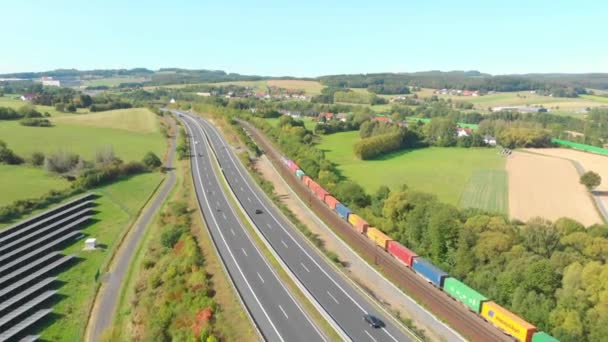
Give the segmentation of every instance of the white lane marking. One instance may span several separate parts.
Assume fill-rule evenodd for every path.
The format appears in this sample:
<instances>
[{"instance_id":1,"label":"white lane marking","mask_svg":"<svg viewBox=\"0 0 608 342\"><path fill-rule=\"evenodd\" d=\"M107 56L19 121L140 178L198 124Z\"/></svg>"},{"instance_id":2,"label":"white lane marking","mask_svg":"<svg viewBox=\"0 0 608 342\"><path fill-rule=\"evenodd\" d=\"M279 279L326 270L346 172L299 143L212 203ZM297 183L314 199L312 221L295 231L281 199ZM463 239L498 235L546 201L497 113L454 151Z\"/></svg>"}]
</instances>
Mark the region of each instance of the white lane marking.
<instances>
[{"instance_id":1,"label":"white lane marking","mask_svg":"<svg viewBox=\"0 0 608 342\"><path fill-rule=\"evenodd\" d=\"M233 236L235 236L235 233L233 229L231 228L230 230Z\"/></svg>"},{"instance_id":2,"label":"white lane marking","mask_svg":"<svg viewBox=\"0 0 608 342\"><path fill-rule=\"evenodd\" d=\"M262 283L264 283L264 279L262 277L259 272L256 272L258 276Z\"/></svg>"},{"instance_id":3,"label":"white lane marking","mask_svg":"<svg viewBox=\"0 0 608 342\"><path fill-rule=\"evenodd\" d=\"M247 199L251 204L251 198L249 197L247 197Z\"/></svg>"},{"instance_id":4,"label":"white lane marking","mask_svg":"<svg viewBox=\"0 0 608 342\"><path fill-rule=\"evenodd\" d=\"M281 341L285 341L270 317L254 291L252 287L245 276L232 251L225 239L222 231L218 229L220 236L239 272L241 276L244 280L247 286L250 291L272 327L275 332ZM198 178L201 185L203 184L202 179L200 175L200 171L199 160L197 160L196 164ZM212 212L212 210L206 195L204 191L202 193L209 211ZM215 215L210 215L215 224L215 226L219 228L219 224L215 218ZM190 126L185 125L190 133L191 131ZM196 145L194 148L196 153Z\"/></svg>"},{"instance_id":5,"label":"white lane marking","mask_svg":"<svg viewBox=\"0 0 608 342\"><path fill-rule=\"evenodd\" d=\"M241 248L242 251L245 256L248 257L248 256L244 248Z\"/></svg>"},{"instance_id":6,"label":"white lane marking","mask_svg":"<svg viewBox=\"0 0 608 342\"><path fill-rule=\"evenodd\" d=\"M285 248L288 248L288 246L282 239L281 242Z\"/></svg>"},{"instance_id":7,"label":"white lane marking","mask_svg":"<svg viewBox=\"0 0 608 342\"><path fill-rule=\"evenodd\" d=\"M226 213L222 213L223 219L226 220L227 220L227 218L225 214Z\"/></svg>"},{"instance_id":8,"label":"white lane marking","mask_svg":"<svg viewBox=\"0 0 608 342\"><path fill-rule=\"evenodd\" d=\"M267 226L270 230L273 230L272 224L271 226L269 223L266 224Z\"/></svg>"},{"instance_id":9,"label":"white lane marking","mask_svg":"<svg viewBox=\"0 0 608 342\"><path fill-rule=\"evenodd\" d=\"M219 207L219 201L216 200L216 206Z\"/></svg>"},{"instance_id":10,"label":"white lane marking","mask_svg":"<svg viewBox=\"0 0 608 342\"><path fill-rule=\"evenodd\" d=\"M310 270L303 264L305 263L300 262L301 266L308 272L310 272Z\"/></svg>"},{"instance_id":11,"label":"white lane marking","mask_svg":"<svg viewBox=\"0 0 608 342\"><path fill-rule=\"evenodd\" d=\"M335 304L339 304L338 300L328 291L326 291L329 296L337 303Z\"/></svg>"},{"instance_id":12,"label":"white lane marking","mask_svg":"<svg viewBox=\"0 0 608 342\"><path fill-rule=\"evenodd\" d=\"M240 188L241 193L242 192L244 191L244 190L242 186Z\"/></svg>"},{"instance_id":13,"label":"white lane marking","mask_svg":"<svg viewBox=\"0 0 608 342\"><path fill-rule=\"evenodd\" d=\"M382 330L390 337L395 341L398 341L394 336L390 334L386 328L387 327L382 327Z\"/></svg>"},{"instance_id":14,"label":"white lane marking","mask_svg":"<svg viewBox=\"0 0 608 342\"><path fill-rule=\"evenodd\" d=\"M287 319L289 318L285 311L282 307L281 305L278 305L279 308Z\"/></svg>"},{"instance_id":15,"label":"white lane marking","mask_svg":"<svg viewBox=\"0 0 608 342\"><path fill-rule=\"evenodd\" d=\"M266 260L262 258L266 266L274 275L276 280L277 280L285 292L307 320L324 342L327 340L324 335L316 326L298 303L291 293L287 289L283 283L278 280L278 275ZM261 257L262 253L255 244L249 235L245 235ZM267 319L270 319L267 313L262 306L258 297L254 295L255 299L262 309ZM279 334L275 325L271 322L270 322L273 328L278 335L281 341L284 341L283 337ZM204 130L201 126L206 124L204 123L198 125L198 130L204 134ZM229 253L236 264L236 259L229 248ZM206 144L211 150L212 148L211 143L206 139ZM219 231L225 245L228 246L226 241L223 236L222 232ZM247 285L251 292L254 292L249 283L245 278ZM241 275L244 277L242 270L237 263L237 267ZM228 206L234 215L236 215L233 206ZM210 126L213 133L217 134L214 130L214 126ZM215 220L215 216L212 216L217 227L219 227ZM237 171L242 175L240 170L237 167ZM198 160L196 165L198 171ZM189 131L190 127L186 125ZM207 204L210 210L209 204L207 201ZM200 173L199 175L199 181L200 179Z\"/></svg>"},{"instance_id":16,"label":"white lane marking","mask_svg":"<svg viewBox=\"0 0 608 342\"><path fill-rule=\"evenodd\" d=\"M377 342L377 340L366 330L363 331L374 341Z\"/></svg>"}]
</instances>

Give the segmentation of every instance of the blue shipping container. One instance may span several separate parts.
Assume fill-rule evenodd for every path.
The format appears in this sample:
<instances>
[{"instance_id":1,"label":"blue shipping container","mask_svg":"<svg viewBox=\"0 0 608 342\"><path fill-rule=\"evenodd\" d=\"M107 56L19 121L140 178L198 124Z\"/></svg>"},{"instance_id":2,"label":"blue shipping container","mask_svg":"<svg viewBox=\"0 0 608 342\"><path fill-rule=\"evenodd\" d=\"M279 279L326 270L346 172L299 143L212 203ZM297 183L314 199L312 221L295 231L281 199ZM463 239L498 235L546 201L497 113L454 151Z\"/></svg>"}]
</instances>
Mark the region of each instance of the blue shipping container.
<instances>
[{"instance_id":1,"label":"blue shipping container","mask_svg":"<svg viewBox=\"0 0 608 342\"><path fill-rule=\"evenodd\" d=\"M448 274L424 259L420 257L415 257L411 267L418 273L430 281L435 285L441 288L443 287L443 282L446 277L448 277Z\"/></svg>"},{"instance_id":2,"label":"blue shipping container","mask_svg":"<svg viewBox=\"0 0 608 342\"><path fill-rule=\"evenodd\" d=\"M338 214L343 218L346 220L348 219L348 215L353 212L352 211L341 203L337 203L335 209Z\"/></svg>"},{"instance_id":3,"label":"blue shipping container","mask_svg":"<svg viewBox=\"0 0 608 342\"><path fill-rule=\"evenodd\" d=\"M296 169L296 175L299 179L303 179L301 178L306 174L303 171L298 169L297 171Z\"/></svg>"}]
</instances>

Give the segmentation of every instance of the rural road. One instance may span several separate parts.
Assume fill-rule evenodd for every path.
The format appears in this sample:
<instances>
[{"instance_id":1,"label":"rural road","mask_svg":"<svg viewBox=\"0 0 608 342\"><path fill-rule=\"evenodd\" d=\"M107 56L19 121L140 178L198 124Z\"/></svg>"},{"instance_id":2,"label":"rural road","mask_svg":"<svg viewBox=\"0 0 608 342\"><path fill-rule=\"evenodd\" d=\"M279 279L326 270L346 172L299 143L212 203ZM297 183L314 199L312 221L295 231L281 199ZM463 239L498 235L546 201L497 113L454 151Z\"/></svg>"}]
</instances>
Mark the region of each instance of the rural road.
<instances>
[{"instance_id":1,"label":"rural road","mask_svg":"<svg viewBox=\"0 0 608 342\"><path fill-rule=\"evenodd\" d=\"M350 339L356 341L409 341L414 339L396 322L374 304L370 298L366 297L349 282L312 246L305 239L290 222L285 219L254 181L236 157L216 128L203 119L189 117L186 113L182 113L192 125L197 126L199 139L206 135L217 157L223 173L241 205L261 233L283 262L312 296L330 318L346 335ZM380 329L374 329L362 320L365 313L370 313L382 320L386 325Z\"/></svg>"},{"instance_id":2,"label":"rural road","mask_svg":"<svg viewBox=\"0 0 608 342\"><path fill-rule=\"evenodd\" d=\"M215 170L211 153L203 132L195 121L183 115L182 120L191 139L191 169L201 212L221 258L241 298L263 338L269 341L323 341L327 339L317 328L285 287L273 268L266 260L232 207L222 186L222 182Z\"/></svg>"},{"instance_id":3,"label":"rural road","mask_svg":"<svg viewBox=\"0 0 608 342\"><path fill-rule=\"evenodd\" d=\"M137 248L139 242L154 215L158 212L162 204L175 184L175 173L172 169L176 145L176 137L174 136L171 141L171 145L170 150L166 164L167 176L159 192L156 193L152 202L146 207L139 217L135 225L127 235L121 244L114 258L109 271L103 275L104 279L101 287L99 291L92 311L88 323L86 340L95 342L100 340L101 335L105 329L111 326L117 307L118 300L120 296L120 291Z\"/></svg>"}]
</instances>

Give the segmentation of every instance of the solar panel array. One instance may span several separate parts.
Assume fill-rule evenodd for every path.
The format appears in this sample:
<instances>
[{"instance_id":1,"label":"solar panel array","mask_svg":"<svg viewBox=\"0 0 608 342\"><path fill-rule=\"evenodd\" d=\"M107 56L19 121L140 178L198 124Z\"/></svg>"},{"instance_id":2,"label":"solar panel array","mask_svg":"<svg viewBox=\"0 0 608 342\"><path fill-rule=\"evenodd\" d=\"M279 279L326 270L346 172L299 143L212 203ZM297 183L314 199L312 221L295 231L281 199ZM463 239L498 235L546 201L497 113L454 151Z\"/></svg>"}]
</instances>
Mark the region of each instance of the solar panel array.
<instances>
[{"instance_id":1,"label":"solar panel array","mask_svg":"<svg viewBox=\"0 0 608 342\"><path fill-rule=\"evenodd\" d=\"M61 249L81 236L80 227L91 219L93 213L92 208L97 194L87 194L69 202L51 209L0 231L0 342L15 340L21 338L21 341L36 341L39 335L23 336L28 328L52 312L50 308L44 307L49 305L49 300L58 292L51 287L57 279L55 275L74 261L75 255L61 255Z\"/></svg>"}]
</instances>

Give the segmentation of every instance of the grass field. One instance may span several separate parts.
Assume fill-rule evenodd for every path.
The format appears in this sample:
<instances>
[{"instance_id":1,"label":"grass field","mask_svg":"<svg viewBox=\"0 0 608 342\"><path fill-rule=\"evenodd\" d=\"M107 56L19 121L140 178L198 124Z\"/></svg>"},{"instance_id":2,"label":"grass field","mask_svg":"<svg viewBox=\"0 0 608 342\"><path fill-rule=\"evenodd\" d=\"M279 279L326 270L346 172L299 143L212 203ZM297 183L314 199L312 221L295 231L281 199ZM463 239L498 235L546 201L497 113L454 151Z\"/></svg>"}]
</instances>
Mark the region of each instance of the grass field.
<instances>
[{"instance_id":1,"label":"grass field","mask_svg":"<svg viewBox=\"0 0 608 342\"><path fill-rule=\"evenodd\" d=\"M7 107L15 109L18 109L23 106L29 104L21 100L18 95L8 94L3 95L5 96L0 97L0 107ZM53 117L74 115L74 114L59 112L54 107L50 106L43 106L39 105L34 107L40 112L43 113L48 113ZM88 109L83 109L81 108L76 111L80 114L88 113Z\"/></svg>"},{"instance_id":2,"label":"grass field","mask_svg":"<svg viewBox=\"0 0 608 342\"><path fill-rule=\"evenodd\" d=\"M234 85L253 88L260 91L265 91L268 86L273 86L290 89L297 89L304 90L307 96L319 95L321 90L324 86L320 83L316 81L298 80L260 80L258 81L234 81L228 82L208 83L190 84L168 85L162 87L177 89L183 88L192 85L204 85L219 86ZM144 87L147 89L152 89L157 87Z\"/></svg>"},{"instance_id":3,"label":"grass field","mask_svg":"<svg viewBox=\"0 0 608 342\"><path fill-rule=\"evenodd\" d=\"M106 86L110 87L117 86L122 83L142 82L145 81L145 78L135 77L111 77L107 78L95 79L89 80L85 80L83 83L84 86Z\"/></svg>"},{"instance_id":4,"label":"grass field","mask_svg":"<svg viewBox=\"0 0 608 342\"><path fill-rule=\"evenodd\" d=\"M97 200L98 206L94 208L98 213L94 216L96 222L87 226L83 231L85 235L97 238L99 243L108 247L90 252L82 251L83 245L83 240L78 241L64 250L64 254L76 254L80 262L59 275L59 280L64 283L59 289L60 300L53 306L54 319L43 321L41 333L42 340L53 341L77 341L82 340L89 308L95 293L95 276L97 272L109 259L122 235L133 221L141 207L161 180L163 176L159 172L140 175L93 190L102 196Z\"/></svg>"},{"instance_id":5,"label":"grass field","mask_svg":"<svg viewBox=\"0 0 608 342\"><path fill-rule=\"evenodd\" d=\"M65 180L61 178L48 175L47 172L41 169L27 166L4 165L0 165L0 207L4 206L18 199L31 198L36 198L46 193L51 190L60 190L66 188L69 183Z\"/></svg>"},{"instance_id":6,"label":"grass field","mask_svg":"<svg viewBox=\"0 0 608 342\"><path fill-rule=\"evenodd\" d=\"M508 214L508 189L507 185L508 179L507 173L503 170L476 170L471 176L459 201L459 206L465 208L478 208L492 212Z\"/></svg>"},{"instance_id":7,"label":"grass field","mask_svg":"<svg viewBox=\"0 0 608 342\"><path fill-rule=\"evenodd\" d=\"M487 148L429 148L401 151L387 155L378 160L364 161L357 159L352 152L354 143L359 140L358 131L324 135L318 147L325 151L327 158L338 165L339 170L348 178L352 179L364 187L370 193L374 193L382 184L394 189L402 184L406 184L413 189L437 195L440 200L455 205L459 205L461 197L467 188L471 178L478 172L504 171L505 162L496 149ZM507 185L500 185L497 178L488 180L492 183L484 186L498 189ZM476 206L482 206L485 204L470 202Z\"/></svg>"},{"instance_id":8,"label":"grass field","mask_svg":"<svg viewBox=\"0 0 608 342\"><path fill-rule=\"evenodd\" d=\"M147 109L141 108L134 108L130 109L126 109L103 112L92 113L87 115L78 115L66 116L53 119L53 122L59 124L59 123L71 125L88 126L125 130L138 133L153 133L159 131L158 123L156 119L156 115Z\"/></svg>"},{"instance_id":9,"label":"grass field","mask_svg":"<svg viewBox=\"0 0 608 342\"><path fill-rule=\"evenodd\" d=\"M166 145L157 125L154 132L134 132L134 120L128 119L128 113L141 113L135 114L142 130L146 131L156 124L156 116L152 113L141 115L142 109L131 109L124 111L112 111L93 114L92 119L87 116L73 116L55 119L56 125L50 128L30 127L22 126L16 121L0 121L0 137L18 154L24 157L29 157L32 152L38 151L48 153L63 149L79 154L87 160L92 160L97 150L105 146L112 146L116 155L125 161L141 160L147 151L152 151L161 157ZM108 128L93 126L93 124L113 127Z\"/></svg>"}]
</instances>

